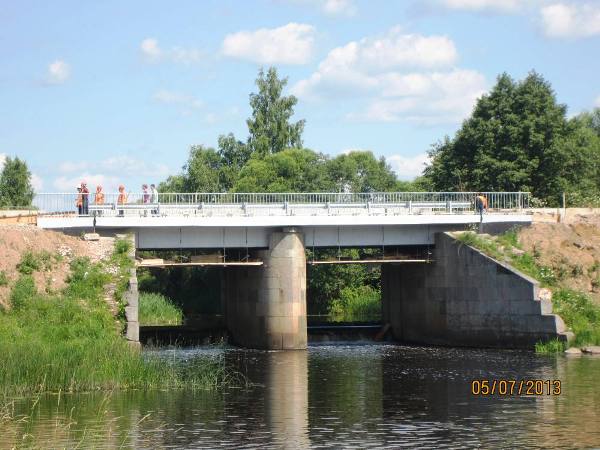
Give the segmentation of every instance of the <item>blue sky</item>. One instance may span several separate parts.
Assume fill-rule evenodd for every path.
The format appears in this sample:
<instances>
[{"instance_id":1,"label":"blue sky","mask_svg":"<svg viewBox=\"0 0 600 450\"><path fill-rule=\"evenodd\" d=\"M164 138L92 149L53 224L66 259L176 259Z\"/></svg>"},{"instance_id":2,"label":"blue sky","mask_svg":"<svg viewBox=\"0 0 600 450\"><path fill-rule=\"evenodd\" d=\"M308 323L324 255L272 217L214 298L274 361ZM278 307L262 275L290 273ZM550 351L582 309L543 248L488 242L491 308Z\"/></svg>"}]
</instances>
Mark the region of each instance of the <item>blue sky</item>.
<instances>
[{"instance_id":1,"label":"blue sky","mask_svg":"<svg viewBox=\"0 0 600 450\"><path fill-rule=\"evenodd\" d=\"M505 71L518 80L534 68L553 84L559 102L567 104L570 116L600 105L600 1L532 0L457 0L393 1L376 0L136 1L0 1L0 158L17 155L29 162L37 191L71 191L83 179L111 191L121 182L135 192L143 182L157 182L181 170L192 144L216 145L218 135L231 132L244 141L247 135L248 100L259 68L273 65L289 80L287 91L299 97L295 117L306 119L304 146L333 155L352 149L368 149L385 156L401 178L409 179L421 172L429 146L446 135L452 135L469 114L476 98L493 86L497 75Z\"/></svg>"}]
</instances>

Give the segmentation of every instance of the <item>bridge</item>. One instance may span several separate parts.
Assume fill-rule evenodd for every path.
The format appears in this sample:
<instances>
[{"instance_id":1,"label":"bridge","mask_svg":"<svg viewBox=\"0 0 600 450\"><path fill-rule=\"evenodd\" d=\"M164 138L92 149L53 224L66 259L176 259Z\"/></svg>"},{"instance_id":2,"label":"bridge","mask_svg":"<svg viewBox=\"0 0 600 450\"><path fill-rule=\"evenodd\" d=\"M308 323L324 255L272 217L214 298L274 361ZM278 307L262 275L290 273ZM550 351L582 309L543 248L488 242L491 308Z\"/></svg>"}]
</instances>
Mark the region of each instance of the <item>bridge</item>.
<instances>
[{"instance_id":1,"label":"bridge","mask_svg":"<svg viewBox=\"0 0 600 450\"><path fill-rule=\"evenodd\" d=\"M149 203L150 198L140 193L129 194L127 204L118 204L118 194L105 194L105 202L100 205L94 203L94 196L90 194L87 214L77 214L75 208L76 194L38 194L34 203L40 210L37 226L53 229L123 229L135 232L137 249L163 249L186 248L192 249L268 248L270 235L274 230L293 229L302 233L305 245L310 248L418 245L432 245L436 232L462 228L482 223L489 227L531 223L531 215L527 214L530 196L527 192L487 192L483 194L488 199L488 208L482 218L475 210L475 192L396 192L386 193L160 193L156 203Z\"/></svg>"},{"instance_id":2,"label":"bridge","mask_svg":"<svg viewBox=\"0 0 600 450\"><path fill-rule=\"evenodd\" d=\"M141 193L129 194L127 202L121 203L117 194L106 194L103 204L96 204L92 193L87 208L76 212L77 194L38 194L34 202L39 210L37 222L39 227L75 232L86 231L129 232L134 235L136 249L202 249L222 252L223 257L238 248L246 257L236 261L192 261L188 264L221 267L221 307L230 336L234 342L247 347L269 349L301 349L307 346L306 303L307 248L377 247L382 249L382 259L368 261L382 264L382 315L396 339L410 342L458 345L523 347L541 340L563 337L564 325L558 316L551 314L551 303L539 295L540 289L536 282L470 248L457 252L457 243L448 231L482 227L491 232L531 223L529 208L530 194L525 192L484 192L489 207L482 214L476 210L476 192L377 193L161 193L153 200ZM127 309L129 339L137 339L137 281L131 280L130 305ZM428 258L407 260L386 257L386 248L416 248L427 246Z\"/></svg>"}]
</instances>

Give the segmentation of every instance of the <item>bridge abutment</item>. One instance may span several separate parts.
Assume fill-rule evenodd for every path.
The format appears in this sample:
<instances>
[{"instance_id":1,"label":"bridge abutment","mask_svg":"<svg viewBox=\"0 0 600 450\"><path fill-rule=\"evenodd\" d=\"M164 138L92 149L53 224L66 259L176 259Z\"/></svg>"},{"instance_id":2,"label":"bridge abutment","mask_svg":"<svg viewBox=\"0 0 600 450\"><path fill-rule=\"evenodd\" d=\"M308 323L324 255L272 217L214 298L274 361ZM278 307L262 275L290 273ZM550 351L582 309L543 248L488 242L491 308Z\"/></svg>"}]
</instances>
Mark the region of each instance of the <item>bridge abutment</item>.
<instances>
[{"instance_id":1,"label":"bridge abutment","mask_svg":"<svg viewBox=\"0 0 600 450\"><path fill-rule=\"evenodd\" d=\"M553 314L551 300L547 298L540 298L540 285L534 280L468 246L462 244L446 233L438 233L435 238L434 263L425 264L382 265L382 312L384 322L391 323L394 338L400 341L436 345L517 348L532 348L536 342L557 338L566 340L565 327L561 318Z\"/></svg>"},{"instance_id":2,"label":"bridge abutment","mask_svg":"<svg viewBox=\"0 0 600 450\"><path fill-rule=\"evenodd\" d=\"M263 261L263 265L258 267L230 267L224 270L222 284L222 303L228 330L234 343L245 347L263 349L307 349L306 308L306 262L303 235L294 229L285 229L280 232L274 232L269 236L269 249L257 251L257 257Z\"/></svg>"}]
</instances>

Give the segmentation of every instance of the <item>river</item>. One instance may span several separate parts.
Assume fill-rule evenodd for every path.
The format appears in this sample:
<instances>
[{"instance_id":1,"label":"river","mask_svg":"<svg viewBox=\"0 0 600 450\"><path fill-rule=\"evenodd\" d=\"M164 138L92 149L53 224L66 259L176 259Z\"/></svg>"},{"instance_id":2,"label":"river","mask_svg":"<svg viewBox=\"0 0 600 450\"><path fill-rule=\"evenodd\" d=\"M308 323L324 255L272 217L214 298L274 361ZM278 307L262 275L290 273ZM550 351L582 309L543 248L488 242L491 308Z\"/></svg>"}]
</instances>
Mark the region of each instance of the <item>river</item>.
<instances>
[{"instance_id":1,"label":"river","mask_svg":"<svg viewBox=\"0 0 600 450\"><path fill-rule=\"evenodd\" d=\"M1 445L5 449L15 445L48 448L281 448L396 448L403 447L456 448L474 447L533 448L600 447L600 357L543 356L521 351L432 348L382 344L337 343L311 345L307 351L268 352L216 347L156 351L162 356L184 363L195 358L223 358L227 365L244 373L253 384L247 388L229 388L219 392L181 391L122 392L67 395L46 395L33 405L31 400L16 401L12 415L30 414L21 421L0 421ZM561 380L561 395L517 396L504 395L474 396L471 391L473 380Z\"/></svg>"}]
</instances>

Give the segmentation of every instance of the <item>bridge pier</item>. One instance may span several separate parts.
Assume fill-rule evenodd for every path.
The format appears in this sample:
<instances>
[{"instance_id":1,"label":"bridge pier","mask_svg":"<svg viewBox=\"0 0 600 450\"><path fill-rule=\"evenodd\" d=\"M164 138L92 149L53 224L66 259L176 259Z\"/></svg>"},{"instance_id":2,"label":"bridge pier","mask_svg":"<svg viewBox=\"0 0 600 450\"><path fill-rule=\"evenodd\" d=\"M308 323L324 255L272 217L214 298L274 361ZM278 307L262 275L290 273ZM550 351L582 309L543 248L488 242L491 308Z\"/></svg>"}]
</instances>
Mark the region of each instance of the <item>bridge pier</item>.
<instances>
[{"instance_id":1,"label":"bridge pier","mask_svg":"<svg viewBox=\"0 0 600 450\"><path fill-rule=\"evenodd\" d=\"M261 349L307 349L306 308L306 265L303 235L293 228L285 228L280 232L274 232L269 236L269 249L257 251L255 255L263 261L263 266L253 267L228 267L223 271L222 290L222 304L228 330L234 343L245 347Z\"/></svg>"}]
</instances>

